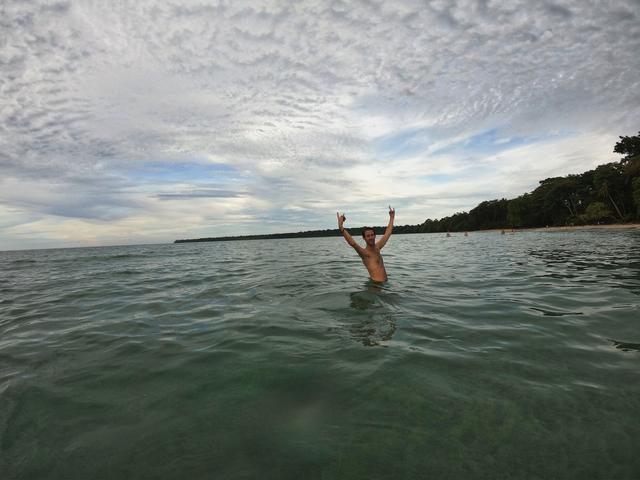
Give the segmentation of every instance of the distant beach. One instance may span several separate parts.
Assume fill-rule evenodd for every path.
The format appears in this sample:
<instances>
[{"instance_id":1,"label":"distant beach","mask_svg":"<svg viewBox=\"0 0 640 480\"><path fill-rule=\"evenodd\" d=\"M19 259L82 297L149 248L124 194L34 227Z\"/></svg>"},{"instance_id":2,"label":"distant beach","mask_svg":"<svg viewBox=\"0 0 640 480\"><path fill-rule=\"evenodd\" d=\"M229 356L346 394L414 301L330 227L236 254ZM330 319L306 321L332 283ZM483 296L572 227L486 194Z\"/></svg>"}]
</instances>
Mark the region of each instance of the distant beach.
<instances>
[{"instance_id":1,"label":"distant beach","mask_svg":"<svg viewBox=\"0 0 640 480\"><path fill-rule=\"evenodd\" d=\"M500 232L504 230L505 233L529 231L562 231L585 230L595 230L593 229L603 230L612 229L610 230L640 229L640 223L634 223L632 224L614 224L592 225L562 226L536 227L534 228L518 228L514 229L508 228L501 229L477 230L472 232ZM460 232L450 232L453 233L462 233Z\"/></svg>"}]
</instances>

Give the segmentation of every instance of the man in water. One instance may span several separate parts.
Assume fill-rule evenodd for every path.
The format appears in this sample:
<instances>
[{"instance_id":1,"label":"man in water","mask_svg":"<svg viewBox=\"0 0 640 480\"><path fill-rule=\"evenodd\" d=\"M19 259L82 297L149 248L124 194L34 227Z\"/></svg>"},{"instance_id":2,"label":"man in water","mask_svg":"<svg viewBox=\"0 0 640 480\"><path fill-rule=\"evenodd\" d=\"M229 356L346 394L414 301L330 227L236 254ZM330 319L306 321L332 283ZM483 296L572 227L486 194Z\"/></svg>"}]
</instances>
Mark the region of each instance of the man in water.
<instances>
[{"instance_id":1,"label":"man in water","mask_svg":"<svg viewBox=\"0 0 640 480\"><path fill-rule=\"evenodd\" d=\"M373 228L365 227L362 231L362 235L366 243L366 249L360 246L343 226L344 221L346 221L344 214L337 213L338 225L340 231L349 245L354 248L361 258L363 263L367 269L371 280L378 282L383 282L387 281L387 276L382 257L380 252L387 242L392 233L395 214L395 210L389 206L389 222L384 234L380 240L376 243L376 235Z\"/></svg>"}]
</instances>

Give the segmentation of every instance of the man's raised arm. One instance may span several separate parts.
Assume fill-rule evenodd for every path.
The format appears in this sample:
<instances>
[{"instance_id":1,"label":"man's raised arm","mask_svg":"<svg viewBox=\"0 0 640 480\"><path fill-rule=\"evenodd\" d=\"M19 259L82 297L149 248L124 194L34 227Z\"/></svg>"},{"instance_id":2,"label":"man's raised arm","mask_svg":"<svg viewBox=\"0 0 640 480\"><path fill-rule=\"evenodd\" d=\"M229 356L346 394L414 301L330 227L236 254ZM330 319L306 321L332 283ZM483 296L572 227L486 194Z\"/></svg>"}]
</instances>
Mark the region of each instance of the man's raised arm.
<instances>
[{"instance_id":1,"label":"man's raised arm","mask_svg":"<svg viewBox=\"0 0 640 480\"><path fill-rule=\"evenodd\" d=\"M393 209L389 205L389 222L385 231L383 235L376 245L378 249L382 249L384 247L392 233L393 229L393 225L395 216L395 209Z\"/></svg>"},{"instance_id":2,"label":"man's raised arm","mask_svg":"<svg viewBox=\"0 0 640 480\"><path fill-rule=\"evenodd\" d=\"M343 222L347 219L343 214L337 213L338 227L343 236L349 245L355 249L359 255L363 255L364 249L356 242L345 228L344 229Z\"/></svg>"}]
</instances>

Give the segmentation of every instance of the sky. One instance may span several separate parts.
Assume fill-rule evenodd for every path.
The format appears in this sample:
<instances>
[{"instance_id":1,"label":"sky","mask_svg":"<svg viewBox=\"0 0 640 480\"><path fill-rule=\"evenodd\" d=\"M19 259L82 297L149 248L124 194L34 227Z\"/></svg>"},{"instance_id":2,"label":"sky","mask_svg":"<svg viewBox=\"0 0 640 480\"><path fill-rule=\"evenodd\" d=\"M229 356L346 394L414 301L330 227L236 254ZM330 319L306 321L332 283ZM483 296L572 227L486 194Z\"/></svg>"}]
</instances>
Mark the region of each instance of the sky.
<instances>
[{"instance_id":1,"label":"sky","mask_svg":"<svg viewBox=\"0 0 640 480\"><path fill-rule=\"evenodd\" d=\"M3 1L0 7L0 250L171 242L176 239L336 228L336 211L345 212L348 226L386 225L388 204L396 208L396 225L414 224L471 209L484 199L513 198L535 188L541 179L581 172L621 158L612 152L619 135L635 135L640 129L640 0L496 1L488 0L220 1Z\"/></svg>"}]
</instances>

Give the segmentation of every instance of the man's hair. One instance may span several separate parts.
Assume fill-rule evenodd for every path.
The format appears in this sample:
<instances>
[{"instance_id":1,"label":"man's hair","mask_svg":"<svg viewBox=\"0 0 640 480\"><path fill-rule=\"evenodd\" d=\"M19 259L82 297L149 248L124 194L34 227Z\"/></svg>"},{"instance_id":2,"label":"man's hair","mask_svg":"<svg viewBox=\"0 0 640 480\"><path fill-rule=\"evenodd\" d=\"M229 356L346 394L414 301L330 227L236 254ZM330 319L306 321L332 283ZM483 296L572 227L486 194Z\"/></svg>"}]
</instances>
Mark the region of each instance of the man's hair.
<instances>
[{"instance_id":1,"label":"man's hair","mask_svg":"<svg viewBox=\"0 0 640 480\"><path fill-rule=\"evenodd\" d=\"M371 227L363 227L362 230L361 234L363 239L365 238L365 232L368 230L372 230L374 233L375 235L375 230Z\"/></svg>"}]
</instances>

